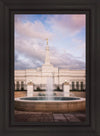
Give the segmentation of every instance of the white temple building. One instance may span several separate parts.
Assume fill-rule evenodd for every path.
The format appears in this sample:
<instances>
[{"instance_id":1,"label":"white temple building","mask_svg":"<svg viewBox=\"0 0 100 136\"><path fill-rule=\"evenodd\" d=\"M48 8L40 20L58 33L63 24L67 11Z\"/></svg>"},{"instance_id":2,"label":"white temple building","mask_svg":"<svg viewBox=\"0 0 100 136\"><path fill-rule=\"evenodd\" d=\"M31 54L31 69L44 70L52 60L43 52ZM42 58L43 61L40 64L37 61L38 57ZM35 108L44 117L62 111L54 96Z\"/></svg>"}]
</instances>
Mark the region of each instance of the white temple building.
<instances>
[{"instance_id":1,"label":"white temple building","mask_svg":"<svg viewBox=\"0 0 100 136\"><path fill-rule=\"evenodd\" d=\"M51 77L53 80L53 85L55 90L58 86L61 89L63 89L63 85L66 81L68 82L70 86L70 90L76 89L79 90L85 90L85 70L75 70L61 69L57 67L55 67L51 64L50 59L49 51L48 40L47 42L46 49L45 62L42 66L35 69L18 70L15 70L15 90L23 90L21 89L27 90L27 85L30 81L32 82L34 87L32 88L37 89L37 87L41 88L42 89L46 89L47 80Z\"/></svg>"}]
</instances>

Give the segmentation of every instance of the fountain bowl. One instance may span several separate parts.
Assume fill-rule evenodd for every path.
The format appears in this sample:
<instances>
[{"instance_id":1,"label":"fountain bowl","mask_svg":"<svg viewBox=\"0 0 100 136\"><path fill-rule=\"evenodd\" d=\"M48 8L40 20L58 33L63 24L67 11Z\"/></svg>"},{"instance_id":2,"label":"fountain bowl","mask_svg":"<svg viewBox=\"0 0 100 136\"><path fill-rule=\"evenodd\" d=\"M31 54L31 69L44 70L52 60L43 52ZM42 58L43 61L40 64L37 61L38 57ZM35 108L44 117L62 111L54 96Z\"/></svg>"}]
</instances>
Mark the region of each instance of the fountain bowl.
<instances>
[{"instance_id":1,"label":"fountain bowl","mask_svg":"<svg viewBox=\"0 0 100 136\"><path fill-rule=\"evenodd\" d=\"M53 97L53 99L48 98L50 99L49 100L45 99L47 98L43 96L40 96L36 97L25 97L15 98L15 110L25 111L38 112L55 112L59 113L64 112L72 112L81 111L85 111L86 106L86 102L85 98L75 97Z\"/></svg>"}]
</instances>

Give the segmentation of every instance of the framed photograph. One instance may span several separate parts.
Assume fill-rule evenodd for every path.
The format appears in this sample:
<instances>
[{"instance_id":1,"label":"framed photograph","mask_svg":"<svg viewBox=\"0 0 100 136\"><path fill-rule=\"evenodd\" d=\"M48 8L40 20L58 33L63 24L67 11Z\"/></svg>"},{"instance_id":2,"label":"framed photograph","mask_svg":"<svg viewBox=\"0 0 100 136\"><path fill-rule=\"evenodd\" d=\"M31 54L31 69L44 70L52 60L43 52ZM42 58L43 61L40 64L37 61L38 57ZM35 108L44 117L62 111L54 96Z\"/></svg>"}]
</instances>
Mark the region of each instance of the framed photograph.
<instances>
[{"instance_id":1,"label":"framed photograph","mask_svg":"<svg viewBox=\"0 0 100 136\"><path fill-rule=\"evenodd\" d=\"M57 2L49 1L18 1L1 1L0 6L1 23L0 27L1 31L0 37L1 39L1 57L2 61L1 68L1 75L2 79L1 90L1 121L1 128L0 133L5 136L10 134L15 136L20 135L57 135L66 135L73 136L78 135L82 136L95 135L100 135L99 126L100 126L99 107L99 62L99 21L100 23L99 15L100 11L99 6L100 2L96 1L88 2L89 1L80 2L77 5L78 0L69 2L70 1L55 1Z\"/></svg>"},{"instance_id":2,"label":"framed photograph","mask_svg":"<svg viewBox=\"0 0 100 136\"><path fill-rule=\"evenodd\" d=\"M14 93L15 109L15 121L18 122L62 122L85 122L86 118L86 71L85 67L86 61L85 51L86 45L86 14L27 14L14 14L14 43L15 61L14 77L15 89Z\"/></svg>"}]
</instances>

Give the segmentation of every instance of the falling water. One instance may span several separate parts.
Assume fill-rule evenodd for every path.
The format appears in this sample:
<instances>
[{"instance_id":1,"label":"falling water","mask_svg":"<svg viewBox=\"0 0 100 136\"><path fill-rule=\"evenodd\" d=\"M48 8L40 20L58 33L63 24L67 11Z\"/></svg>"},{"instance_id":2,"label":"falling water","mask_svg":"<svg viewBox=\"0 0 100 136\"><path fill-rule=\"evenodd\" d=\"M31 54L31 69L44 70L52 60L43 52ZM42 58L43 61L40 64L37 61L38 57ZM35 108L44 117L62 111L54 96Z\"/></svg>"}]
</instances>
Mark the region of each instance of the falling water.
<instances>
[{"instance_id":1,"label":"falling water","mask_svg":"<svg viewBox=\"0 0 100 136\"><path fill-rule=\"evenodd\" d=\"M47 80L46 93L46 99L49 100L53 100L53 77L48 77Z\"/></svg>"}]
</instances>

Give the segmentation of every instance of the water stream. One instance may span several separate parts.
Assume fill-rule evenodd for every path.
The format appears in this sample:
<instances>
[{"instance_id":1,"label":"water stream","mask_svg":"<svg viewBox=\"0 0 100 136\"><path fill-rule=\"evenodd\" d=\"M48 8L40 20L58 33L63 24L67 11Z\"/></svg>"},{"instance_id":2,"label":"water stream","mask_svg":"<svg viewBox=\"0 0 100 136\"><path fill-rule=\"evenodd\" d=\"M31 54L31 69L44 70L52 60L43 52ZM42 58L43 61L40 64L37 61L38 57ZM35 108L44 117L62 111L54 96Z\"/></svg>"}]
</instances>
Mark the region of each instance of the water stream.
<instances>
[{"instance_id":1,"label":"water stream","mask_svg":"<svg viewBox=\"0 0 100 136\"><path fill-rule=\"evenodd\" d=\"M46 99L49 100L53 100L53 95L54 97L53 92L53 77L48 77L47 79L46 92Z\"/></svg>"}]
</instances>

